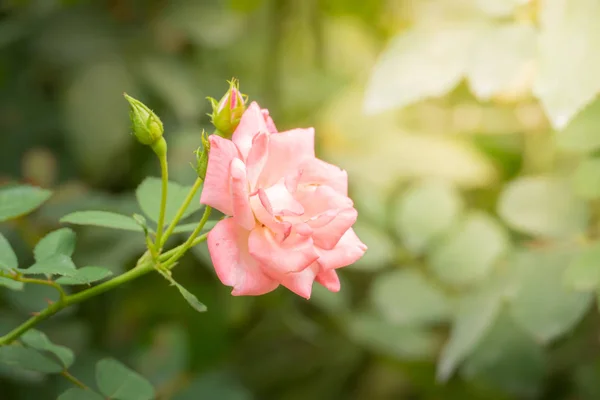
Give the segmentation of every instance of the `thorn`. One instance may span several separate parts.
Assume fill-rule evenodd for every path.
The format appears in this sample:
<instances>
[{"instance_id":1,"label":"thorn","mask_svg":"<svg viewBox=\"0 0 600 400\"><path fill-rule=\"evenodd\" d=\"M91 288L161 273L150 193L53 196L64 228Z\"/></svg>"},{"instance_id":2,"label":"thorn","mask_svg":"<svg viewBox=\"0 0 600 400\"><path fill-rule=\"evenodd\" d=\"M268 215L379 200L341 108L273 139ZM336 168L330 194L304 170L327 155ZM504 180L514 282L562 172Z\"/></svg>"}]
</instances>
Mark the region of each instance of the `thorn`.
<instances>
[{"instance_id":1,"label":"thorn","mask_svg":"<svg viewBox=\"0 0 600 400\"><path fill-rule=\"evenodd\" d=\"M47 304L51 305L55 303L56 302L50 299L46 298L44 299Z\"/></svg>"},{"instance_id":2,"label":"thorn","mask_svg":"<svg viewBox=\"0 0 600 400\"><path fill-rule=\"evenodd\" d=\"M40 314L40 312L31 312L30 315L35 316L39 316Z\"/></svg>"}]
</instances>

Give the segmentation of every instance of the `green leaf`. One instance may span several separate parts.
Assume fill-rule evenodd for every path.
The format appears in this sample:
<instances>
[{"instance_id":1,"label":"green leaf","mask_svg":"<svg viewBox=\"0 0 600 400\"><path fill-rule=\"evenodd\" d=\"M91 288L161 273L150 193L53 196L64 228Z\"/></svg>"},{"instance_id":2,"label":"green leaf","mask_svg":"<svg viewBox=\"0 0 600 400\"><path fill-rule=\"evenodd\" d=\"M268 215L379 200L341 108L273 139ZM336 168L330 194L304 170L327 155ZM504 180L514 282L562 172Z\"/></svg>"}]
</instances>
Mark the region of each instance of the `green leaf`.
<instances>
[{"instance_id":1,"label":"green leaf","mask_svg":"<svg viewBox=\"0 0 600 400\"><path fill-rule=\"evenodd\" d=\"M354 269L368 271L375 271L385 267L392 262L395 256L396 247L392 240L383 230L363 222L359 220L355 225L354 229L363 242L367 245L369 250L365 253L363 257L350 267Z\"/></svg>"},{"instance_id":2,"label":"green leaf","mask_svg":"<svg viewBox=\"0 0 600 400\"><path fill-rule=\"evenodd\" d=\"M14 345L0 347L0 363L2 363L14 367L18 367L29 370L45 373L60 373L63 369L59 363L47 357L34 349L15 345Z\"/></svg>"},{"instance_id":3,"label":"green leaf","mask_svg":"<svg viewBox=\"0 0 600 400\"><path fill-rule=\"evenodd\" d=\"M191 232L197 227L198 223L199 222L194 222L196 223L183 224L176 227L173 231L175 233L184 233ZM214 220L212 221L207 221L202 230L203 232L212 229L219 221Z\"/></svg>"},{"instance_id":4,"label":"green leaf","mask_svg":"<svg viewBox=\"0 0 600 400\"><path fill-rule=\"evenodd\" d=\"M570 263L565 272L564 281L572 289L580 291L587 291L596 290L600 285L600 243L595 243L589 247L585 248L578 253Z\"/></svg>"},{"instance_id":5,"label":"green leaf","mask_svg":"<svg viewBox=\"0 0 600 400\"><path fill-rule=\"evenodd\" d=\"M18 260L16 255L10 244L6 238L0 232L0 271L10 272L18 268Z\"/></svg>"},{"instance_id":6,"label":"green leaf","mask_svg":"<svg viewBox=\"0 0 600 400\"><path fill-rule=\"evenodd\" d=\"M556 142L558 147L562 149L574 152L585 153L600 149L600 135L598 135L598 127L600 124L600 99L596 99L575 116L565 128L556 132Z\"/></svg>"},{"instance_id":7,"label":"green leaf","mask_svg":"<svg viewBox=\"0 0 600 400\"><path fill-rule=\"evenodd\" d=\"M487 276L501 256L506 253L509 247L508 234L500 224L492 217L482 212L472 212L465 219L462 224L457 230L450 233L431 253L429 259L429 266L436 275L444 282L453 285L467 285L479 282Z\"/></svg>"},{"instance_id":8,"label":"green leaf","mask_svg":"<svg viewBox=\"0 0 600 400\"><path fill-rule=\"evenodd\" d=\"M567 183L556 178L546 177L522 177L508 184L500 196L498 208L498 213L506 223L514 229L528 234L551 238L569 237L577 234L586 229L588 218L588 211L584 202L576 198Z\"/></svg>"},{"instance_id":9,"label":"green leaf","mask_svg":"<svg viewBox=\"0 0 600 400\"><path fill-rule=\"evenodd\" d=\"M404 269L378 275L372 285L371 290L371 299L376 309L389 322L398 325L406 325L411 326L432 323L437 323L446 319L451 315L451 303L445 294L425 279L422 274L411 269Z\"/></svg>"},{"instance_id":10,"label":"green leaf","mask_svg":"<svg viewBox=\"0 0 600 400\"><path fill-rule=\"evenodd\" d=\"M393 39L376 64L366 90L364 107L367 112L373 113L395 108L400 108L427 98L442 96L454 88L464 76L466 68L470 60L470 55L471 44L476 37L477 30L464 25L459 28L431 29L415 29L404 32Z\"/></svg>"},{"instance_id":11,"label":"green leaf","mask_svg":"<svg viewBox=\"0 0 600 400\"><path fill-rule=\"evenodd\" d=\"M11 186L0 189L0 222L19 217L31 212L40 206L49 199L52 193L51 191L28 185L18 185L16 186Z\"/></svg>"},{"instance_id":12,"label":"green leaf","mask_svg":"<svg viewBox=\"0 0 600 400\"><path fill-rule=\"evenodd\" d=\"M108 277L113 275L112 271L108 269L103 267L92 266L88 266L76 270L76 272L71 276L64 276L57 279L56 282L62 285L77 285L90 284L104 279Z\"/></svg>"},{"instance_id":13,"label":"green leaf","mask_svg":"<svg viewBox=\"0 0 600 400\"><path fill-rule=\"evenodd\" d=\"M437 366L437 379L440 381L447 381L458 365L475 349L491 327L501 307L502 296L499 290L490 290L486 286L475 292L467 295L460 299L460 303L453 324L449 339L442 351Z\"/></svg>"},{"instance_id":14,"label":"green leaf","mask_svg":"<svg viewBox=\"0 0 600 400\"><path fill-rule=\"evenodd\" d=\"M205 312L208 308L198 300L196 296L191 293L182 286L176 282L174 280L173 283L177 288L186 301L197 311L200 312Z\"/></svg>"},{"instance_id":15,"label":"green leaf","mask_svg":"<svg viewBox=\"0 0 600 400\"><path fill-rule=\"evenodd\" d=\"M61 218L59 222L80 225L87 225L132 231L143 232L142 227L131 217L115 213L104 211L79 211L67 215Z\"/></svg>"},{"instance_id":16,"label":"green leaf","mask_svg":"<svg viewBox=\"0 0 600 400\"><path fill-rule=\"evenodd\" d=\"M575 171L572 178L572 183L575 194L584 199L589 200L600 198L600 158L589 158L591 159L586 159L581 162Z\"/></svg>"},{"instance_id":17,"label":"green leaf","mask_svg":"<svg viewBox=\"0 0 600 400\"><path fill-rule=\"evenodd\" d=\"M64 369L68 369L74 362L74 355L71 349L64 346L53 344L44 333L35 329L31 329L21 336L20 340L26 345L31 348L42 351L47 351L55 355L60 361Z\"/></svg>"},{"instance_id":18,"label":"green leaf","mask_svg":"<svg viewBox=\"0 0 600 400\"><path fill-rule=\"evenodd\" d=\"M24 284L23 282L16 281L9 278L0 276L0 285L12 290L23 290Z\"/></svg>"},{"instance_id":19,"label":"green leaf","mask_svg":"<svg viewBox=\"0 0 600 400\"><path fill-rule=\"evenodd\" d=\"M19 269L19 271L25 275L32 275L43 274L50 275L73 276L76 274L77 270L71 258L62 254L56 254L37 262L27 269Z\"/></svg>"},{"instance_id":20,"label":"green leaf","mask_svg":"<svg viewBox=\"0 0 600 400\"><path fill-rule=\"evenodd\" d=\"M154 177L148 177L136 188L136 197L143 212L151 219L156 222L159 216L162 186L161 179ZM191 186L183 186L174 182L169 182L168 187L167 205L165 212L165 224L168 224L172 220L191 189ZM199 210L202 206L199 201L200 195L199 190L183 215L182 219Z\"/></svg>"},{"instance_id":21,"label":"green leaf","mask_svg":"<svg viewBox=\"0 0 600 400\"><path fill-rule=\"evenodd\" d=\"M595 54L600 45L600 28L596 16L600 14L600 2L593 0L546 0L540 3L539 16L538 67L533 89L534 94L541 102L554 127L561 130L584 106L593 101L600 90L600 60Z\"/></svg>"},{"instance_id":22,"label":"green leaf","mask_svg":"<svg viewBox=\"0 0 600 400\"><path fill-rule=\"evenodd\" d=\"M488 100L493 96L498 94L514 85L523 74L527 72L530 63L534 61L536 42L536 32L533 26L521 24L508 24L504 25L490 25L487 29L483 30L475 47L472 60L467 64L467 74L471 90L480 100Z\"/></svg>"},{"instance_id":23,"label":"green leaf","mask_svg":"<svg viewBox=\"0 0 600 400\"><path fill-rule=\"evenodd\" d=\"M59 396L57 400L105 400L102 396L92 391L79 388L72 388L64 392Z\"/></svg>"},{"instance_id":24,"label":"green leaf","mask_svg":"<svg viewBox=\"0 0 600 400\"><path fill-rule=\"evenodd\" d=\"M69 228L63 228L58 230L51 232L42 238L37 244L34 249L34 256L36 261L41 261L52 256L60 254L71 257L75 249L76 239L75 233Z\"/></svg>"},{"instance_id":25,"label":"green leaf","mask_svg":"<svg viewBox=\"0 0 600 400\"><path fill-rule=\"evenodd\" d=\"M569 331L580 321L591 305L594 297L592 293L574 292L565 287L564 280L565 270L572 260L574 255L572 251L531 251L519 253L515 258L514 264L519 277L519 284L510 305L511 314L520 325L537 339L543 342L547 342Z\"/></svg>"},{"instance_id":26,"label":"green leaf","mask_svg":"<svg viewBox=\"0 0 600 400\"><path fill-rule=\"evenodd\" d=\"M130 369L115 359L107 358L99 361L96 366L96 382L102 394L116 400L149 400L154 399L155 395L152 385L144 378L136 372Z\"/></svg>"},{"instance_id":27,"label":"green leaf","mask_svg":"<svg viewBox=\"0 0 600 400\"><path fill-rule=\"evenodd\" d=\"M397 220L398 231L407 247L414 252L420 253L424 251L431 241L447 231L456 221L463 207L462 200L456 190L447 183L440 181L424 181L413 187L402 197L398 207Z\"/></svg>"}]
</instances>

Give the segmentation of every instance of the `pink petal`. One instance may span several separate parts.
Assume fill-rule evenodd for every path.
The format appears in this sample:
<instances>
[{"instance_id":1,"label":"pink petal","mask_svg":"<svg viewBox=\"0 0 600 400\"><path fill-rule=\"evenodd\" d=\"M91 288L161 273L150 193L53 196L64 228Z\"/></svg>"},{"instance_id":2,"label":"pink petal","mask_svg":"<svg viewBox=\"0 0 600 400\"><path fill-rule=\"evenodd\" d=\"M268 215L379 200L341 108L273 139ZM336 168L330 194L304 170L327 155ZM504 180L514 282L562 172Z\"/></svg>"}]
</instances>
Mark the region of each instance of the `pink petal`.
<instances>
[{"instance_id":1,"label":"pink petal","mask_svg":"<svg viewBox=\"0 0 600 400\"><path fill-rule=\"evenodd\" d=\"M316 281L332 292L339 292L341 286L339 278L335 270L333 269L327 270L321 269L316 277Z\"/></svg>"},{"instance_id":2,"label":"pink petal","mask_svg":"<svg viewBox=\"0 0 600 400\"><path fill-rule=\"evenodd\" d=\"M209 157L206 175L200 200L201 203L208 205L218 210L227 215L233 215L232 204L229 188L230 168L231 161L239 156L238 150L233 142L216 135L209 135L210 147Z\"/></svg>"},{"instance_id":3,"label":"pink petal","mask_svg":"<svg viewBox=\"0 0 600 400\"><path fill-rule=\"evenodd\" d=\"M301 271L311 265L318 257L310 236L305 236L301 235L293 229L289 235L283 242L279 242L268 228L262 227L258 227L251 231L248 243L250 254L261 263L267 274L275 278L282 274Z\"/></svg>"},{"instance_id":4,"label":"pink petal","mask_svg":"<svg viewBox=\"0 0 600 400\"><path fill-rule=\"evenodd\" d=\"M305 211L304 216L310 218L315 217L330 210L335 210L340 211L348 208L352 208L353 204L352 200L344 195L341 194L329 186L299 186L297 191L294 194L295 199L303 206Z\"/></svg>"},{"instance_id":5,"label":"pink petal","mask_svg":"<svg viewBox=\"0 0 600 400\"><path fill-rule=\"evenodd\" d=\"M273 185L291 171L299 170L302 163L308 159L314 158L314 128L308 129L296 129L270 135L269 152L268 160L259 179L259 181L262 187L268 187Z\"/></svg>"},{"instance_id":6,"label":"pink petal","mask_svg":"<svg viewBox=\"0 0 600 400\"><path fill-rule=\"evenodd\" d=\"M265 132L261 132L253 137L252 145L247 158L246 163L248 171L248 180L252 189L256 188L256 183L266 163L268 155L269 139L269 134Z\"/></svg>"},{"instance_id":7,"label":"pink petal","mask_svg":"<svg viewBox=\"0 0 600 400\"><path fill-rule=\"evenodd\" d=\"M259 195L263 203L264 204L268 198L268 209L273 216L294 215L300 215L304 214L304 208L291 194L286 187L284 183L278 183L266 189L259 189Z\"/></svg>"},{"instance_id":8,"label":"pink petal","mask_svg":"<svg viewBox=\"0 0 600 400\"><path fill-rule=\"evenodd\" d=\"M348 179L347 172L336 166L325 162L316 158L306 160L301 166L302 176L298 184L306 184L325 185L331 187L342 195L347 196L348 188Z\"/></svg>"},{"instance_id":9,"label":"pink petal","mask_svg":"<svg viewBox=\"0 0 600 400\"><path fill-rule=\"evenodd\" d=\"M277 133L277 129L274 123L272 118L270 117L269 112L267 109L262 109L261 111L265 120L265 122L267 126L268 131L271 133Z\"/></svg>"},{"instance_id":10,"label":"pink petal","mask_svg":"<svg viewBox=\"0 0 600 400\"><path fill-rule=\"evenodd\" d=\"M349 209L342 210L327 224L319 228L315 228L312 236L314 241L315 245L323 249L329 250L333 249L341 238L346 232L356 221L358 214L355 208L347 208Z\"/></svg>"},{"instance_id":11,"label":"pink petal","mask_svg":"<svg viewBox=\"0 0 600 400\"><path fill-rule=\"evenodd\" d=\"M256 102L252 102L241 117L239 124L232 136L232 140L238 148L242 156L242 160L245 161L251 149L254 136L261 132L269 132L263 115L259 106Z\"/></svg>"},{"instance_id":12,"label":"pink petal","mask_svg":"<svg viewBox=\"0 0 600 400\"><path fill-rule=\"evenodd\" d=\"M288 221L283 221L273 215L273 209L265 192L263 189L259 189L257 193L250 196L250 203L257 220L272 231L277 241L281 242L291 234L292 224Z\"/></svg>"},{"instance_id":13,"label":"pink petal","mask_svg":"<svg viewBox=\"0 0 600 400\"><path fill-rule=\"evenodd\" d=\"M250 204L249 198L248 181L246 175L246 167L242 161L237 158L234 158L231 163L230 169L231 177L231 186L230 184L233 213L234 221L247 230L250 230L254 228L256 222Z\"/></svg>"},{"instance_id":14,"label":"pink petal","mask_svg":"<svg viewBox=\"0 0 600 400\"><path fill-rule=\"evenodd\" d=\"M314 263L300 272L284 274L278 277L279 282L284 286L296 294L308 300L310 298L312 290L312 286L319 268L318 263Z\"/></svg>"},{"instance_id":15,"label":"pink petal","mask_svg":"<svg viewBox=\"0 0 600 400\"><path fill-rule=\"evenodd\" d=\"M279 283L265 274L258 261L251 256L248 251L248 242L249 232L240 227L232 218L221 220L210 232L207 241L209 251L217 276L223 284L233 287L232 295L238 296L245 295L260 295L273 291Z\"/></svg>"},{"instance_id":16,"label":"pink petal","mask_svg":"<svg viewBox=\"0 0 600 400\"><path fill-rule=\"evenodd\" d=\"M327 250L319 248L316 249L319 255L318 263L325 270L335 269L347 266L355 262L362 257L367 249L367 246L363 244L357 236L351 227L342 237L334 248L330 250Z\"/></svg>"}]
</instances>

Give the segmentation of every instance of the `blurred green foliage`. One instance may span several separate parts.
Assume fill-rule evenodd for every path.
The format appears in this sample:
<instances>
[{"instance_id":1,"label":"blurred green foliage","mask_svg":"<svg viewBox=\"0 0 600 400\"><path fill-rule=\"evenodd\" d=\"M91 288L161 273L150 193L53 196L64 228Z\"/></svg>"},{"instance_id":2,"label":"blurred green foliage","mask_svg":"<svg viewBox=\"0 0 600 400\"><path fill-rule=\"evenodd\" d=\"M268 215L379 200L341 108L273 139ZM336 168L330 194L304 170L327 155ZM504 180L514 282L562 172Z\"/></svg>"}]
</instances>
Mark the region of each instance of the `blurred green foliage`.
<instances>
[{"instance_id":1,"label":"blurred green foliage","mask_svg":"<svg viewBox=\"0 0 600 400\"><path fill-rule=\"evenodd\" d=\"M126 214L140 213L135 197L153 181L138 187L146 175L159 176L154 156L130 136L124 91L148 103L164 122L173 180L187 186L195 180L194 161L202 129L210 129L206 96L220 98L230 77L240 78L242 91L269 109L279 128L316 126L320 157L346 168L359 214L356 231L369 248L363 259L341 272L342 291L334 295L317 285L309 302L282 290L256 298L235 298L216 279L205 247L200 245L175 269L176 278L209 307L206 313L198 314L159 276L150 276L64 311L39 326L28 346L53 353L67 346L76 357L70 373L106 395L119 383L101 377L101 365L137 382L140 374L151 382L159 399L189 400L304 399L498 399L600 399L600 319L595 305L600 277L599 224L600 72L600 4L595 0L161 0L11 0L0 5L0 181L30 183L55 192L36 213L1 225L0 229L15 250L19 265L31 265L51 242L35 247L44 235L61 227L58 219L71 212L93 209ZM128 269L145 248L143 237L133 232L79 226L73 260L77 266L104 266L116 275ZM0 366L0 398L54 400L73 385L62 377ZM52 288L26 286L0 280L2 334L57 297ZM0 264L18 265L4 240L0 235ZM20 215L37 205L15 200L15 208L1 213ZM28 359L28 348L0 355L3 360ZM56 369L55 359L34 360L38 368ZM157 205L149 201L141 208L151 216ZM86 399L75 388L64 399ZM40 190L32 203L46 201L47 193ZM186 196L183 185L171 195ZM138 229L130 220L118 222Z\"/></svg>"}]
</instances>

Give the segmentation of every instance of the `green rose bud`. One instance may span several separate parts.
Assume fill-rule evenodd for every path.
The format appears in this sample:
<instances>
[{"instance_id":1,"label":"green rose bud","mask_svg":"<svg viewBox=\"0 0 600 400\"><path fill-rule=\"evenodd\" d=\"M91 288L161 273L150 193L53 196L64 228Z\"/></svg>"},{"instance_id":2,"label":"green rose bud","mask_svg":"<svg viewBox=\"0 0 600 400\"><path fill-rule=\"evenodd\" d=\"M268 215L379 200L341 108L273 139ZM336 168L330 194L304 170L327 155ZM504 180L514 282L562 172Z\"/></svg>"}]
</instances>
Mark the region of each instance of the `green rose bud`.
<instances>
[{"instance_id":1,"label":"green rose bud","mask_svg":"<svg viewBox=\"0 0 600 400\"><path fill-rule=\"evenodd\" d=\"M124 96L130 105L130 117L132 124L132 130L138 141L143 144L152 146L153 145L162 138L164 130L162 122L156 114L141 102L124 93Z\"/></svg>"},{"instance_id":2,"label":"green rose bud","mask_svg":"<svg viewBox=\"0 0 600 400\"><path fill-rule=\"evenodd\" d=\"M211 103L213 111L210 115L212 123L218 131L221 136L228 138L231 136L237 127L246 108L246 103L247 99L245 95L241 94L239 90L239 82L234 78L228 83L231 85L229 89L218 103L214 98L207 98Z\"/></svg>"},{"instance_id":3,"label":"green rose bud","mask_svg":"<svg viewBox=\"0 0 600 400\"><path fill-rule=\"evenodd\" d=\"M203 130L201 138L202 143L202 147L196 150L196 158L197 160L196 171L199 178L203 179L205 178L207 169L209 152L210 150L210 143L208 139L208 134Z\"/></svg>"}]
</instances>

